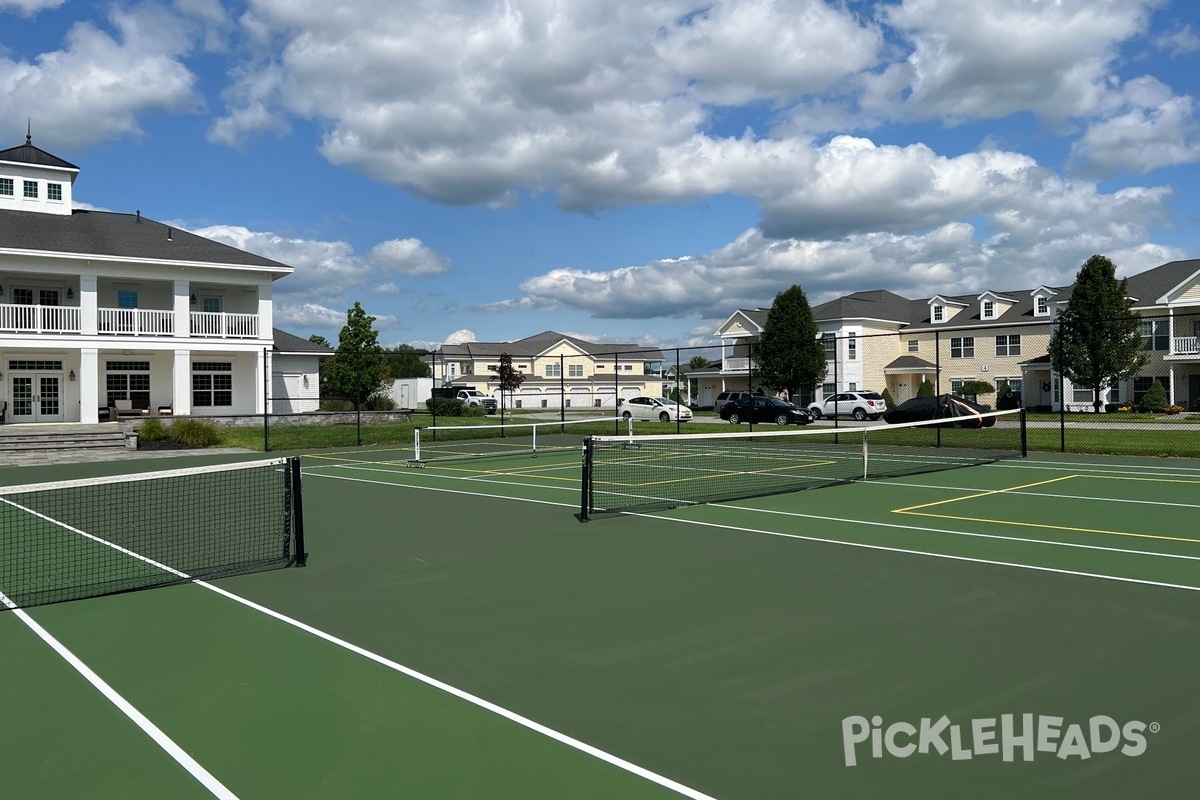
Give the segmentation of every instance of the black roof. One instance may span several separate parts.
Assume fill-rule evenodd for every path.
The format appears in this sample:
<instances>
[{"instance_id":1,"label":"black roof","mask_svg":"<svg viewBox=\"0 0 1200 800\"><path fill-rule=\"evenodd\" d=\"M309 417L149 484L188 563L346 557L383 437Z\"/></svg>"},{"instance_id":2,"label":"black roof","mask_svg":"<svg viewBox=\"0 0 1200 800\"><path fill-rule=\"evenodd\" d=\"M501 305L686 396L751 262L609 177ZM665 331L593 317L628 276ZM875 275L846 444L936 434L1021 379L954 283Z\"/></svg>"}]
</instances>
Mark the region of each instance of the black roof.
<instances>
[{"instance_id":1,"label":"black roof","mask_svg":"<svg viewBox=\"0 0 1200 800\"><path fill-rule=\"evenodd\" d=\"M78 167L33 145L31 141L31 137L27 135L25 144L16 147L0 150L0 161L28 164L61 168L78 171Z\"/></svg>"},{"instance_id":2,"label":"black roof","mask_svg":"<svg viewBox=\"0 0 1200 800\"><path fill-rule=\"evenodd\" d=\"M154 221L141 215L76 209L69 215L0 209L0 249L20 249L45 252L118 257L178 262L185 261L213 264L292 270L288 265Z\"/></svg>"}]
</instances>

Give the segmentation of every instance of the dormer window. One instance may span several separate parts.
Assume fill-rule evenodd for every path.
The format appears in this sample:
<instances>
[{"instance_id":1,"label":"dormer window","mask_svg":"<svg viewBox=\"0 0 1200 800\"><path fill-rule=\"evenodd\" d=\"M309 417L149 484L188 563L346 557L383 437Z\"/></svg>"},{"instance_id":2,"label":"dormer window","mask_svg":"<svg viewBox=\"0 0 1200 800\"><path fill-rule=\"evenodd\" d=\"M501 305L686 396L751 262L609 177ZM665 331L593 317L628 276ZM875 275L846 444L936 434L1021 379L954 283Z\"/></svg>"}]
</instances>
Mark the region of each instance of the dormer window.
<instances>
[{"instance_id":1,"label":"dormer window","mask_svg":"<svg viewBox=\"0 0 1200 800\"><path fill-rule=\"evenodd\" d=\"M14 192L14 181L10 178L0 178L0 196L13 196Z\"/></svg>"},{"instance_id":2,"label":"dormer window","mask_svg":"<svg viewBox=\"0 0 1200 800\"><path fill-rule=\"evenodd\" d=\"M36 181L31 181L25 180L23 183L23 197L28 198L37 199L39 195L38 192L38 185Z\"/></svg>"},{"instance_id":3,"label":"dormer window","mask_svg":"<svg viewBox=\"0 0 1200 800\"><path fill-rule=\"evenodd\" d=\"M1035 300L1035 316L1045 316L1049 315L1048 300L1045 296L1038 296Z\"/></svg>"},{"instance_id":4,"label":"dormer window","mask_svg":"<svg viewBox=\"0 0 1200 800\"><path fill-rule=\"evenodd\" d=\"M59 183L47 183L47 199L53 201L62 201L62 185Z\"/></svg>"},{"instance_id":5,"label":"dormer window","mask_svg":"<svg viewBox=\"0 0 1200 800\"><path fill-rule=\"evenodd\" d=\"M982 304L982 319L993 319L995 316L995 303L991 300L985 300Z\"/></svg>"},{"instance_id":6,"label":"dormer window","mask_svg":"<svg viewBox=\"0 0 1200 800\"><path fill-rule=\"evenodd\" d=\"M934 305L932 308L932 320L935 322L941 322L945 320L944 306L940 305Z\"/></svg>"}]
</instances>

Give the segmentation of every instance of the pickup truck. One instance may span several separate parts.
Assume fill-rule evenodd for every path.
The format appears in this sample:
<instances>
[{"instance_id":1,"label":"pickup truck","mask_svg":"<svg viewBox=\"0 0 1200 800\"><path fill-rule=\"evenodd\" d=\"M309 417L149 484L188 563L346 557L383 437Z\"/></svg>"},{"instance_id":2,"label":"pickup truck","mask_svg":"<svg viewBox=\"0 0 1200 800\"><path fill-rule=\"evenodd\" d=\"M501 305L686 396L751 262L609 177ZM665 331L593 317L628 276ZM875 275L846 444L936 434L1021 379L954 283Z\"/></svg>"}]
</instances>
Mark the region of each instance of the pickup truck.
<instances>
[{"instance_id":1,"label":"pickup truck","mask_svg":"<svg viewBox=\"0 0 1200 800\"><path fill-rule=\"evenodd\" d=\"M458 399L468 406L481 406L487 414L493 414L497 412L497 403L494 398L476 389L460 387L439 387L433 389L433 396L440 397Z\"/></svg>"}]
</instances>

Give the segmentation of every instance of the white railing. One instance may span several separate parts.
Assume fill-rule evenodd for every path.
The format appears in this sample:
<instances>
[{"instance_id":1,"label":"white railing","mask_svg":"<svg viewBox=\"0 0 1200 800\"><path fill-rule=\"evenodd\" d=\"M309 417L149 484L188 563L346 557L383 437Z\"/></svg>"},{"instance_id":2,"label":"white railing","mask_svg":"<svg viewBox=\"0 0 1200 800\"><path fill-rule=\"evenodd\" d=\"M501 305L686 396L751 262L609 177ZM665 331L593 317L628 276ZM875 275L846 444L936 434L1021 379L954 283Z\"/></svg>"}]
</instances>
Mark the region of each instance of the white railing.
<instances>
[{"instance_id":1,"label":"white railing","mask_svg":"<svg viewBox=\"0 0 1200 800\"><path fill-rule=\"evenodd\" d=\"M1173 354L1186 355L1195 355L1200 354L1200 337L1173 337Z\"/></svg>"},{"instance_id":2,"label":"white railing","mask_svg":"<svg viewBox=\"0 0 1200 800\"><path fill-rule=\"evenodd\" d=\"M238 338L258 338L258 315L220 312L190 312L191 318L191 335L201 337Z\"/></svg>"},{"instance_id":3,"label":"white railing","mask_svg":"<svg viewBox=\"0 0 1200 800\"><path fill-rule=\"evenodd\" d=\"M144 335L172 335L174 331L174 312L165 310L121 309L99 308L97 314L97 329L100 334Z\"/></svg>"},{"instance_id":4,"label":"white railing","mask_svg":"<svg viewBox=\"0 0 1200 800\"><path fill-rule=\"evenodd\" d=\"M79 333L81 329L80 322L80 311L78 307L11 304L2 304L0 308L0 331L23 333Z\"/></svg>"},{"instance_id":5,"label":"white railing","mask_svg":"<svg viewBox=\"0 0 1200 800\"><path fill-rule=\"evenodd\" d=\"M723 365L723 372L746 371L757 368L756 362L749 358L729 358L724 360Z\"/></svg>"}]
</instances>

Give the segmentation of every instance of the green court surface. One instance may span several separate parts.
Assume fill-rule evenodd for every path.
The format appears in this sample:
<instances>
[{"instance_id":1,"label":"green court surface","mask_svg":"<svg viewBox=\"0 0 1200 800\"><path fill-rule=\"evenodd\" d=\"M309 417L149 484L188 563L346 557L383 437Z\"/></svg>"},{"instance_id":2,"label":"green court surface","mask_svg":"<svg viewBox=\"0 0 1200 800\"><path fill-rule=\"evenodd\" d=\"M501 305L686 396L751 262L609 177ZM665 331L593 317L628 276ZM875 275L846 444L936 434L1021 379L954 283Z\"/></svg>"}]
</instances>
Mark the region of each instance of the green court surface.
<instances>
[{"instance_id":1,"label":"green court surface","mask_svg":"<svg viewBox=\"0 0 1200 800\"><path fill-rule=\"evenodd\" d=\"M1047 456L644 514L611 515L580 524L580 453L571 445L530 455L438 461L416 468L407 449L383 447L303 454L307 566L0 613L5 680L0 683L0 798L717 798L729 800L816 798L1106 798L1191 796L1200 778L1200 691L1200 462ZM114 465L0 472L2 485L119 471ZM163 524L172 537L189 522Z\"/></svg>"}]
</instances>

